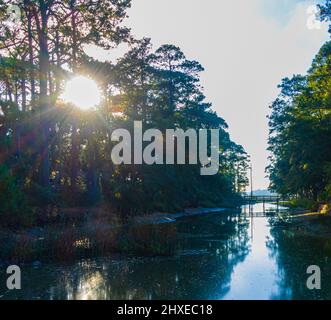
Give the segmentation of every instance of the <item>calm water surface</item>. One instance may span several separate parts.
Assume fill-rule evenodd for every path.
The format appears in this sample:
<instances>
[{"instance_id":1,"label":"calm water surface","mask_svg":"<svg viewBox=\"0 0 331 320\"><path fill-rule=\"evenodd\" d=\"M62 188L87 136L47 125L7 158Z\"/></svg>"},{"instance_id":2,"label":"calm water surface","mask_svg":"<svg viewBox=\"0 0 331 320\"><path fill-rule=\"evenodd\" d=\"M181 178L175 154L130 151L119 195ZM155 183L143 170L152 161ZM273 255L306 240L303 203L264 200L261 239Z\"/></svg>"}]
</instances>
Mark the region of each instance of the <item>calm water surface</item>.
<instances>
[{"instance_id":1,"label":"calm water surface","mask_svg":"<svg viewBox=\"0 0 331 320\"><path fill-rule=\"evenodd\" d=\"M10 292L4 289L3 271L1 277L0 295L2 299L204 299L327 299L331 299L331 240L313 237L298 236L288 231L270 227L268 218L253 218L224 213L184 219L175 224L178 241L174 257L156 257L152 258L119 256L81 261L71 265L49 264L22 267L22 291ZM322 291L309 291L306 286L307 276L306 271L309 265L320 265L322 272ZM262 205L257 204L253 207L254 212L262 212ZM274 211L273 205L269 204L266 209Z\"/></svg>"}]
</instances>

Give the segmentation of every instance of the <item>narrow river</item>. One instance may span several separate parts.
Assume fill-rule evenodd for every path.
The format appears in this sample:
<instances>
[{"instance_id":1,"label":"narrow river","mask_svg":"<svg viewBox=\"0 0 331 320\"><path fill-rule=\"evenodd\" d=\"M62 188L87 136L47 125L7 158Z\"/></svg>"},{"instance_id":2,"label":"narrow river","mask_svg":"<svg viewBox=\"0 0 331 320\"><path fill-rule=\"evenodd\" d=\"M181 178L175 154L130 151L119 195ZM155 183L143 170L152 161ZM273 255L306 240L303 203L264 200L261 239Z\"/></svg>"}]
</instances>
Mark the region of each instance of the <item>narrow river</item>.
<instances>
[{"instance_id":1,"label":"narrow river","mask_svg":"<svg viewBox=\"0 0 331 320\"><path fill-rule=\"evenodd\" d=\"M176 248L173 256L165 257L141 257L119 256L80 261L70 265L56 264L47 264L22 266L22 290L9 292L3 288L4 280L1 278L0 297L4 299L210 299L331 299L331 240L308 236L298 236L292 232L270 226L270 218L259 217L253 218L244 215L221 213L183 219L173 225L176 231ZM308 278L307 269L311 265L319 265L322 271L322 290L314 291L308 290L306 283ZM261 205L257 204L253 208L254 213L263 211ZM274 211L275 207L268 203L267 210Z\"/></svg>"}]
</instances>

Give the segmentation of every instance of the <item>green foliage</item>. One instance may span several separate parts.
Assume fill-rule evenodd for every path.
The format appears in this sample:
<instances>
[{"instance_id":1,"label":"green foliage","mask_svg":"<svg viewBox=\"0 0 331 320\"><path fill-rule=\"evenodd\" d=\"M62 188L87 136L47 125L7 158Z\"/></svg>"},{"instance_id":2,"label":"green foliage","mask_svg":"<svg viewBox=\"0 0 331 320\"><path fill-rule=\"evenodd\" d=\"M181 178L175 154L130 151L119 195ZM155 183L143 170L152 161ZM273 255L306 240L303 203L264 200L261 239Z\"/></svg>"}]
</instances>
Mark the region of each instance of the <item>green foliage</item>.
<instances>
[{"instance_id":1,"label":"green foliage","mask_svg":"<svg viewBox=\"0 0 331 320\"><path fill-rule=\"evenodd\" d=\"M0 224L3 225L12 227L15 226L27 226L33 223L33 217L31 209L28 207L25 195L19 187L15 177L13 177L9 169L5 165L0 165Z\"/></svg>"},{"instance_id":2,"label":"green foliage","mask_svg":"<svg viewBox=\"0 0 331 320\"><path fill-rule=\"evenodd\" d=\"M284 205L293 209L307 209L313 211L317 211L318 207L318 203L315 201L310 199L304 198L297 198L285 203L284 204Z\"/></svg>"},{"instance_id":3,"label":"green foliage","mask_svg":"<svg viewBox=\"0 0 331 320\"><path fill-rule=\"evenodd\" d=\"M331 21L331 2L330 0L326 0L323 4L319 5L319 6L321 13L321 20L324 21ZM331 33L331 25L330 23L329 30L330 35Z\"/></svg>"},{"instance_id":4,"label":"green foliage","mask_svg":"<svg viewBox=\"0 0 331 320\"><path fill-rule=\"evenodd\" d=\"M330 198L330 188L331 176L330 172L331 154L331 53L331 42L327 42L320 50L306 76L295 76L291 79L285 78L280 86L282 92L272 105L272 113L270 117L270 126L269 149L272 154L270 158L271 164L268 169L270 176L272 189L284 195L297 195L302 198L318 201L324 201Z\"/></svg>"}]
</instances>

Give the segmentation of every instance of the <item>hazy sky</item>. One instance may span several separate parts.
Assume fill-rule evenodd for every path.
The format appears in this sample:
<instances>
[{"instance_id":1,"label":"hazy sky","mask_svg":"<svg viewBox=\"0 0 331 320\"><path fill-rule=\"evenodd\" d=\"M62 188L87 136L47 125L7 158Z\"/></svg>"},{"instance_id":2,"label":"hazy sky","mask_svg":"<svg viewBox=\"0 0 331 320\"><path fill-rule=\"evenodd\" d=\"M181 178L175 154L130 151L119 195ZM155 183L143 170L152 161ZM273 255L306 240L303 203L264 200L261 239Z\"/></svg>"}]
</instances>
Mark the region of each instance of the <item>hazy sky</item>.
<instances>
[{"instance_id":1,"label":"hazy sky","mask_svg":"<svg viewBox=\"0 0 331 320\"><path fill-rule=\"evenodd\" d=\"M155 48L164 43L170 43L179 46L189 59L197 60L206 68L202 76L202 80L208 100L213 103L214 110L227 121L232 139L243 146L251 156L254 170L254 188L266 188L268 184L264 170L268 163L267 143L268 125L266 117L269 112L268 107L278 94L277 86L283 77L305 72L321 46L328 38L327 27L312 30L307 27L308 15L307 8L317 1L303 0L238 0L234 1L222 0L133 0L133 5L129 12L130 17L126 24L132 28L132 33L138 37L151 37Z\"/></svg>"}]
</instances>

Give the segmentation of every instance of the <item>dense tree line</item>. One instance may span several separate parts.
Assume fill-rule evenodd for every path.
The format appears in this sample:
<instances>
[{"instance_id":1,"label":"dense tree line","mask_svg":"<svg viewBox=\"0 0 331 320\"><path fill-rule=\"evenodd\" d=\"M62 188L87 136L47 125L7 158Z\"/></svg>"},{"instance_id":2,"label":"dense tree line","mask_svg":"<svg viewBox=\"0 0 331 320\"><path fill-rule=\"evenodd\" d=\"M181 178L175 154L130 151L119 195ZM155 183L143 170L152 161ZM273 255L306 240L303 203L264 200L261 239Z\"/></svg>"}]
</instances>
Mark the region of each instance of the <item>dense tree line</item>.
<instances>
[{"instance_id":1,"label":"dense tree line","mask_svg":"<svg viewBox=\"0 0 331 320\"><path fill-rule=\"evenodd\" d=\"M225 121L212 111L212 105L206 101L198 76L203 69L199 62L188 60L178 46L164 45L153 52L150 39L135 40L123 23L131 0L32 0L10 1L0 0L0 221L10 223L24 220L34 208L48 205L65 206L92 205L104 200L125 214L149 212L157 210L177 210L183 207L231 203L246 184L247 156L242 147L231 141ZM112 131L117 128L132 130L135 120L143 121L145 128L157 128L161 130L175 128L212 128L220 130L220 166L218 175L207 177L200 176L199 166L185 165L180 166L112 165L110 150L114 144L110 138ZM67 79L78 73L95 79L102 92L102 101L96 110L82 111L59 99ZM84 45L91 44L107 49L113 48L125 41L131 49L116 62L102 62L94 60L85 54ZM21 10L21 24L16 27L7 23L7 8L9 4L17 4Z\"/></svg>"},{"instance_id":2,"label":"dense tree line","mask_svg":"<svg viewBox=\"0 0 331 320\"><path fill-rule=\"evenodd\" d=\"M312 65L306 75L295 75L291 78L284 78L280 86L281 93L271 106L269 148L271 152L271 164L268 169L270 176L272 189L282 194L289 195L295 195L315 201L331 201L331 195L331 41L327 41L323 46L313 61ZM321 19L330 21L331 13L331 1L327 1L321 8Z\"/></svg>"}]
</instances>

